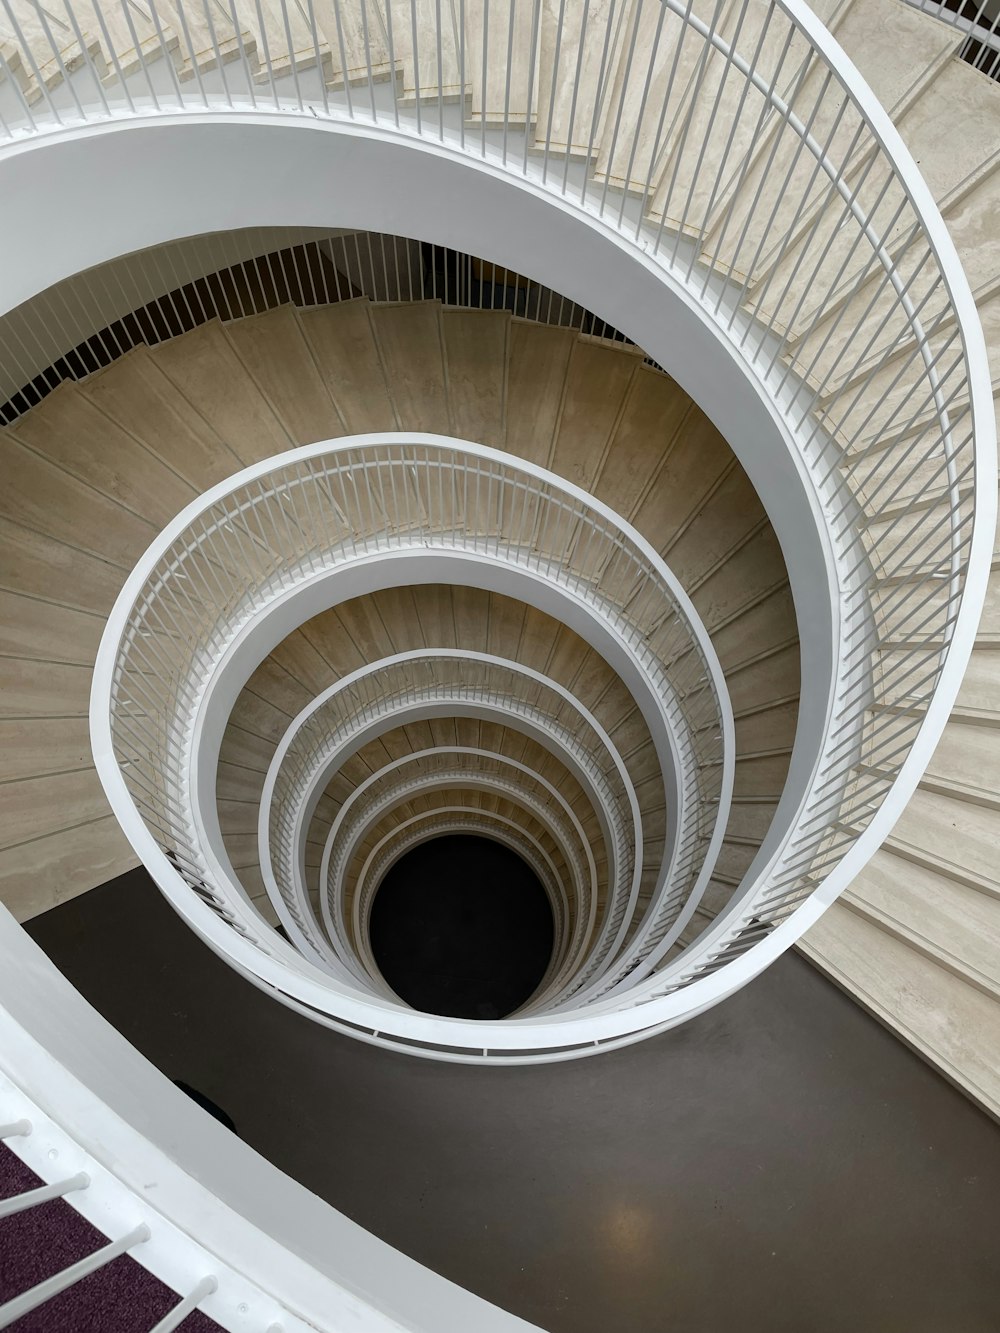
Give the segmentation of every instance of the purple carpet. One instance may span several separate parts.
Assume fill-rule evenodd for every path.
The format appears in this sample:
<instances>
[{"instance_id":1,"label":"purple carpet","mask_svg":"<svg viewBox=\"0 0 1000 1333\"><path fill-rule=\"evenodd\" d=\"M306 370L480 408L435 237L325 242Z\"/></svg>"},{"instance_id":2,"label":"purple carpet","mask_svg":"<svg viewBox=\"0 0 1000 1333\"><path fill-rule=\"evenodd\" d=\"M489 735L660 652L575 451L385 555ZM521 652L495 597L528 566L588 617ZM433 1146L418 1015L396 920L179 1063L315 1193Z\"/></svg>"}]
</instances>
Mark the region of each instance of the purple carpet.
<instances>
[{"instance_id":1,"label":"purple carpet","mask_svg":"<svg viewBox=\"0 0 1000 1333\"><path fill-rule=\"evenodd\" d=\"M10 1326L14 1333L147 1333L181 1299L127 1254L121 1256ZM102 1247L109 1241L65 1201L57 1199L0 1220L0 1305ZM44 1184L6 1145L0 1143L0 1199L21 1193ZM220 1326L197 1310L186 1318L179 1327L182 1333L211 1333Z\"/></svg>"}]
</instances>

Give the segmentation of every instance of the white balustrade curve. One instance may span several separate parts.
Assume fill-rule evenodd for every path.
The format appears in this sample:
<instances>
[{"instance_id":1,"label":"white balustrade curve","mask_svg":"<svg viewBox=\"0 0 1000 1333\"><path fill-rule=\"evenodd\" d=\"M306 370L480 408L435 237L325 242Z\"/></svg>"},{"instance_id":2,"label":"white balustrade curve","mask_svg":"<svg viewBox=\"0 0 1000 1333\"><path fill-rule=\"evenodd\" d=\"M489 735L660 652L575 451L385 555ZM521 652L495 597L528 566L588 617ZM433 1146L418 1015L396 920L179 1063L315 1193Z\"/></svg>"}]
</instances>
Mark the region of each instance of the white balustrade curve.
<instances>
[{"instance_id":1,"label":"white balustrade curve","mask_svg":"<svg viewBox=\"0 0 1000 1333\"><path fill-rule=\"evenodd\" d=\"M575 924L561 947L572 967L573 949L582 945L585 927L589 929L598 891L597 872L593 852L577 815L555 786L522 762L495 752L474 747L440 746L404 755L372 773L340 806L324 842L319 875L321 912L327 935L335 944L339 936L347 953L351 953L343 916L343 895L336 892L357 837L375 809L375 796L381 801L385 792L398 790L406 769L416 769L409 779L418 791L424 782L461 781L472 779L486 785L503 773L503 786L493 788L511 799L518 799L518 778L546 794L546 820L558 820L558 837L566 862L572 871L573 911L564 885L559 885L563 923L568 927L571 914Z\"/></svg>"},{"instance_id":2,"label":"white balustrade curve","mask_svg":"<svg viewBox=\"0 0 1000 1333\"><path fill-rule=\"evenodd\" d=\"M358 839L379 833L371 826L378 820L392 814L398 805L418 795L427 800L443 792L460 786L463 792L485 792L502 797L516 808L521 817L505 816L507 821L524 826L524 821L534 819L543 833L551 839L565 864L568 875L561 873L535 831L530 835L538 844L538 851L548 869L542 878L555 923L555 947L562 956L570 941L565 934L569 915L569 889L579 896L584 886L565 827L553 818L552 810L517 783L458 767L432 777L408 779L381 795L366 818L359 817L357 828L348 835L347 864L357 852ZM355 879L353 919L357 938L368 940L372 904L380 882L373 871L370 856L365 861Z\"/></svg>"},{"instance_id":3,"label":"white balustrade curve","mask_svg":"<svg viewBox=\"0 0 1000 1333\"><path fill-rule=\"evenodd\" d=\"M603 828L609 863L609 896L594 949L611 956L629 922L639 890L643 867L642 819L634 788L620 753L599 721L564 687L539 672L493 654L454 649L420 649L383 658L345 676L307 705L287 728L276 749L264 781L259 807L258 842L262 875L273 904L287 926L316 948L315 932L308 927L311 913L305 885L305 842L315 808L337 769L369 739L433 711L440 716L488 717L531 735L565 763L590 796ZM355 702L351 696L375 677L376 683ZM421 670L427 679L414 680Z\"/></svg>"},{"instance_id":4,"label":"white balustrade curve","mask_svg":"<svg viewBox=\"0 0 1000 1333\"><path fill-rule=\"evenodd\" d=\"M903 194L898 213L912 220L909 259L934 272L934 291L945 301L947 318L923 325L919 314L927 299L911 300L882 224L855 190L848 161L817 139L769 77L678 0L664 0L665 8L703 48L702 72L711 52L771 113L776 132L794 136L832 199L840 199L846 226L871 256L864 278L876 272L915 348L898 360L903 393L888 419L902 431L898 470L882 498L896 494L921 461L912 441L940 431L940 476L945 515L929 529L929 564L914 572L919 596L900 595L899 526L890 518L882 534L875 532L870 505L858 525L857 488L836 472L841 449L859 439L848 420L871 376L869 349L887 326L883 319L871 336L859 325L862 347L837 358L837 377L808 385L789 362L789 339L754 301L749 275L741 287L745 314L728 312L728 332L745 352L751 369L770 383L776 401L804 442L813 474L824 496L841 582L840 669L827 721L832 740L818 762L782 845L733 911L706 946L696 969L672 973L669 986L698 987L732 963L731 979L752 974L808 924L875 850L908 800L945 721L967 663L985 590L995 513L995 429L983 338L967 283L933 200L895 129L835 40L803 4L785 0L768 10L825 73L825 83L840 88L859 127L850 147L869 146ZM891 712L869 721L873 654L881 641L865 587L873 568L890 572L877 591L883 605L933 624L932 646L887 663L874 684L884 697L904 698L908 719ZM665 212L652 240L642 217L627 219L649 254L702 277L701 297L716 293L716 315L723 308L723 292L712 284L718 257L686 250L685 209L669 255L660 253L664 235L671 236ZM419 97L411 123L395 101L381 115L373 93L370 123L423 138ZM508 131L515 127L503 121L504 150L498 154L484 122L479 155L526 179L538 164L508 160ZM471 135L460 132L456 147L439 98L436 138L450 150L475 156ZM352 103L348 84L343 109L321 89L322 114L362 122L367 116ZM863 741L877 753L882 776L877 782L858 775L856 757ZM546 150L540 183L566 198L571 164L549 185L552 155ZM594 187L582 182L578 207L609 214L607 182L595 207ZM645 981L629 978L636 1004L665 981L666 973ZM320 114L295 75L299 109L310 117ZM949 581L944 608L926 610L941 578ZM227 86L221 98L237 116L241 111ZM46 128L28 113L25 124L31 134ZM622 197L616 224L624 226L628 200ZM275 109L288 110L275 83ZM791 254L799 235L780 240ZM816 424L815 410L822 404L824 427ZM821 316L827 293L815 294ZM186 106L178 84L177 108Z\"/></svg>"},{"instance_id":5,"label":"white balustrade curve","mask_svg":"<svg viewBox=\"0 0 1000 1333\"><path fill-rule=\"evenodd\" d=\"M544 790L572 830L583 864L576 872L580 888L576 902L575 921L565 966L572 969L576 961L575 950L582 946L593 927L598 893L598 872L592 848L577 814L556 786L526 764L502 753L472 746L444 745L413 752L390 762L356 787L339 808L324 842L319 875L321 914L328 938L346 940L346 924L343 917L343 898L334 890L340 876L335 850L355 807L367 806L367 792L387 779L390 774L398 773L413 765L465 761L491 771L505 768L522 775Z\"/></svg>"}]
</instances>

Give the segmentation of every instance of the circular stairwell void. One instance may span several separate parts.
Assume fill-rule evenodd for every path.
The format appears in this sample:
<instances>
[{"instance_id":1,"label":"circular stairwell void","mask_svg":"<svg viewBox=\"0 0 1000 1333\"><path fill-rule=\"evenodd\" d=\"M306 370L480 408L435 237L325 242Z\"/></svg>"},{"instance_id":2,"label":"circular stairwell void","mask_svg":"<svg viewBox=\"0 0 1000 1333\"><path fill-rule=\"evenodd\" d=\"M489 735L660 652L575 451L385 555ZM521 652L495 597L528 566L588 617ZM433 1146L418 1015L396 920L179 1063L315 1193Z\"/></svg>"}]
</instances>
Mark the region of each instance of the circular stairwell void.
<instances>
[{"instance_id":1,"label":"circular stairwell void","mask_svg":"<svg viewBox=\"0 0 1000 1333\"><path fill-rule=\"evenodd\" d=\"M490 838L453 833L433 838L407 851L386 873L372 899L369 931L372 954L384 980L410 1006L423 1012L475 1020L496 1020L509 1016L531 997L544 976L553 948L553 919L548 899L535 873L517 853Z\"/></svg>"}]
</instances>

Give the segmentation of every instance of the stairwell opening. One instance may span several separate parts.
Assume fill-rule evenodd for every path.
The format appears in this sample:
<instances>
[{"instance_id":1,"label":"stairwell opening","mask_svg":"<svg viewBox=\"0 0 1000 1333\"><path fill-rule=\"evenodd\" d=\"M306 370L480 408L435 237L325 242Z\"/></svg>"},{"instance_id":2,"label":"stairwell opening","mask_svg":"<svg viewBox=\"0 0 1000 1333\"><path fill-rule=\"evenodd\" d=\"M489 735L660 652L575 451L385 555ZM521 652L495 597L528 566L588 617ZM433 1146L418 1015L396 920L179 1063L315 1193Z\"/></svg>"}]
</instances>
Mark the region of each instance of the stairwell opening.
<instances>
[{"instance_id":1,"label":"stairwell opening","mask_svg":"<svg viewBox=\"0 0 1000 1333\"><path fill-rule=\"evenodd\" d=\"M527 1001L540 983L550 960L554 942L554 925L550 903L536 874L514 850L483 836L449 834L433 838L406 852L388 871L372 901L370 928L371 951L385 981L404 1001L420 1011L453 1017L486 1021L503 1019Z\"/></svg>"}]
</instances>

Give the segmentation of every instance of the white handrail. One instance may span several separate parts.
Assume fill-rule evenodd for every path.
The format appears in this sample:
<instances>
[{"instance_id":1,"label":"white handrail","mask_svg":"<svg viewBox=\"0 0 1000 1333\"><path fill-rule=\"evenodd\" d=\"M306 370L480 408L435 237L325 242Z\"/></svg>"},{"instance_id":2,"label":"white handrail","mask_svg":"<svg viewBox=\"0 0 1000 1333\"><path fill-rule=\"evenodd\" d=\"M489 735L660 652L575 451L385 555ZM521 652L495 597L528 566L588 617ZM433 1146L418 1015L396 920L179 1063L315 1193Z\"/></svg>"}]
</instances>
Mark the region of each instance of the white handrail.
<instances>
[{"instance_id":1,"label":"white handrail","mask_svg":"<svg viewBox=\"0 0 1000 1333\"><path fill-rule=\"evenodd\" d=\"M486 162L633 238L649 259L700 299L785 418L821 500L839 583L839 673L829 715L828 739L777 854L703 946L696 969L675 967L668 983L686 988L752 950L760 966L795 929L781 930L805 901L816 912L878 844L906 802L949 712L968 658L984 593L995 515L995 428L983 340L971 294L934 201L892 123L834 39L800 0L783 0L762 10L743 0L726 35L696 18L680 0L667 0L648 52L636 26L615 33L570 6L559 15L555 51L539 46L541 7L536 7L529 46L540 102L516 124L509 115L519 49L508 60L503 123L470 133L461 114L449 121L443 89L416 85L413 111L377 91L375 53L365 45L361 94L328 88L317 72L332 66L314 26L311 73L293 52L268 63L266 79L276 113L361 122L398 139L433 137L441 152ZM557 126L547 89L603 47L602 80L583 106L572 100L578 123ZM89 121L134 114L138 105L126 79L114 93L95 81L93 100L74 84L75 115ZM4 122L8 134L39 133L70 120L47 98L37 115L25 105ZM228 83L225 66L217 71L222 88L199 105L266 116L263 100ZM900 500L929 471L934 502L904 520ZM149 94L155 112L183 111L195 101L177 80L173 92ZM733 109L757 121L749 149L733 135ZM876 481L862 484L858 465L875 454L887 464ZM641 970L657 965L648 955L637 970L617 981L639 998ZM604 165L603 182L575 166L582 142L586 160ZM446 30L432 26L429 43L444 59ZM527 124L542 141L541 162L532 157ZM792 58L763 56L765 36Z\"/></svg>"},{"instance_id":2,"label":"white handrail","mask_svg":"<svg viewBox=\"0 0 1000 1333\"><path fill-rule=\"evenodd\" d=\"M572 929L570 929L571 901L560 883L560 910L565 934L560 962L572 969L575 953L592 927L599 887L594 853L575 810L554 785L526 764L497 752L475 747L451 745L415 751L397 758L376 771L354 789L336 813L324 843L319 875L321 911L328 937L336 944L339 938L350 955L343 915L344 895L337 892L352 848L376 806L390 792L399 791L405 769L416 769L409 781L415 791L430 782L473 780L487 784L504 773L519 774L532 785L528 787L544 793L549 816L558 820L558 838L572 872ZM501 789L514 798L521 788L508 776Z\"/></svg>"},{"instance_id":3,"label":"white handrail","mask_svg":"<svg viewBox=\"0 0 1000 1333\"><path fill-rule=\"evenodd\" d=\"M564 687L535 671L491 654L451 649L422 649L382 659L343 678L307 705L286 729L268 769L260 798L258 836L262 874L276 908L287 907L295 925L315 947L315 939L303 917L309 910L303 885L304 847L310 820L321 795L345 756L355 753L361 742L432 710L445 717L474 708L476 716L501 719L515 730L526 731L559 756L589 794L604 831L609 863L609 895L593 951L603 958L611 955L627 924L638 893L643 867L642 819L633 784L616 746L598 720ZM374 675L377 687L355 701L354 688Z\"/></svg>"}]
</instances>

